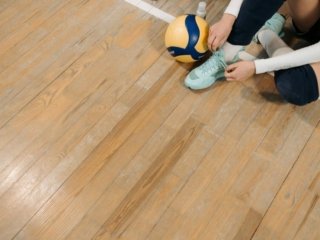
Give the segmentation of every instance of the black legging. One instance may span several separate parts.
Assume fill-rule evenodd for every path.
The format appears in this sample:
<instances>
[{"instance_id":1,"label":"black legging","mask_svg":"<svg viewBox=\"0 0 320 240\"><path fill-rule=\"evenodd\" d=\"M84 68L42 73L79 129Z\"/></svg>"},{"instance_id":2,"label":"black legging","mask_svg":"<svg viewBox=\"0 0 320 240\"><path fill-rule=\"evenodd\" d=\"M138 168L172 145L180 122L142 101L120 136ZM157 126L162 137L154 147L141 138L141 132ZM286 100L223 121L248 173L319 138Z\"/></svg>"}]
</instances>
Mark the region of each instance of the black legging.
<instances>
[{"instance_id":1,"label":"black legging","mask_svg":"<svg viewBox=\"0 0 320 240\"><path fill-rule=\"evenodd\" d=\"M253 37L258 31L273 14L277 12L277 11L283 4L284 0L244 0L241 7L239 14L235 22L231 33L227 41L235 45L247 45L251 42Z\"/></svg>"}]
</instances>

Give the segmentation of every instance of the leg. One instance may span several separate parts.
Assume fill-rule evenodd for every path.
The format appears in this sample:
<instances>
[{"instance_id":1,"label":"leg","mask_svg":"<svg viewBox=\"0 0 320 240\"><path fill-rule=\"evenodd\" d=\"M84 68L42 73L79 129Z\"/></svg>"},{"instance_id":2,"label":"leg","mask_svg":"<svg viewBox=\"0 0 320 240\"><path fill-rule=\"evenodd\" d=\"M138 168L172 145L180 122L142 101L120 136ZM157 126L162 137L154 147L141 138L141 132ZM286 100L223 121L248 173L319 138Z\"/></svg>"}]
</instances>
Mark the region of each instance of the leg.
<instances>
[{"instance_id":1,"label":"leg","mask_svg":"<svg viewBox=\"0 0 320 240\"><path fill-rule=\"evenodd\" d=\"M233 29L227 41L220 50L216 51L206 62L197 68L194 69L189 73L184 82L186 86L192 89L203 89L210 86L218 79L224 77L224 70L228 63L238 61L238 53L242 50L244 46L249 44L256 33L272 15L274 15L281 6L284 0L244 0L237 18L233 26Z\"/></svg>"},{"instance_id":2,"label":"leg","mask_svg":"<svg viewBox=\"0 0 320 240\"><path fill-rule=\"evenodd\" d=\"M275 80L277 88L281 96L287 101L293 104L298 105L304 105L318 99L320 90L319 88L320 84L320 63L316 63L316 64L300 66L301 67L292 68L275 72ZM293 51L286 43L273 32L269 30L262 30L258 35L260 41L262 45L266 50L269 56L272 57L277 56L288 53Z\"/></svg>"},{"instance_id":3,"label":"leg","mask_svg":"<svg viewBox=\"0 0 320 240\"><path fill-rule=\"evenodd\" d=\"M318 89L320 94L320 61L319 63L311 64L311 66L313 69L315 73L317 79L318 85Z\"/></svg>"},{"instance_id":4,"label":"leg","mask_svg":"<svg viewBox=\"0 0 320 240\"><path fill-rule=\"evenodd\" d=\"M238 17L233 25L232 30L228 39L226 43L221 47L225 54L225 59L228 64L234 62L234 59L238 52L244 49L244 46L248 45L252 40L257 41L256 33L262 26L266 25L274 31L280 33L283 27L285 21L285 17L275 13L285 7L284 0L271 0L267 1L261 0L244 0L240 9Z\"/></svg>"},{"instance_id":5,"label":"leg","mask_svg":"<svg viewBox=\"0 0 320 240\"><path fill-rule=\"evenodd\" d=\"M282 5L284 1L282 0L244 0L242 5L238 16L235 23L234 23L232 31L228 39L228 42L235 45L248 45L251 41L253 37L258 31L273 14L277 12L277 11Z\"/></svg>"},{"instance_id":6,"label":"leg","mask_svg":"<svg viewBox=\"0 0 320 240\"><path fill-rule=\"evenodd\" d=\"M269 57L273 57L285 54L293 51L277 34L272 31L268 29L264 30L263 30L258 33L258 38L262 46L263 46L267 53Z\"/></svg>"},{"instance_id":7,"label":"leg","mask_svg":"<svg viewBox=\"0 0 320 240\"><path fill-rule=\"evenodd\" d=\"M318 20L320 17L320 1L318 0L287 0L290 13L291 16L297 28L302 32L308 32L311 28Z\"/></svg>"}]
</instances>

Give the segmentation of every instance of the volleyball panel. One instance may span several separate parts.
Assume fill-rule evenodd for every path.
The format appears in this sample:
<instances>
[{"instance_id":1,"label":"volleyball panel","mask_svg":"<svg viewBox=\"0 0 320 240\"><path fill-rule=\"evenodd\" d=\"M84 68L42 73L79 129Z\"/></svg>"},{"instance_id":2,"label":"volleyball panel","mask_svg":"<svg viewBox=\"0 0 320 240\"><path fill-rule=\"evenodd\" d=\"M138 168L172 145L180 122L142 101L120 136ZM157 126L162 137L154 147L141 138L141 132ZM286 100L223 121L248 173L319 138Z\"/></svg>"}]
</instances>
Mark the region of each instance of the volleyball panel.
<instances>
[{"instance_id":1,"label":"volleyball panel","mask_svg":"<svg viewBox=\"0 0 320 240\"><path fill-rule=\"evenodd\" d=\"M187 16L188 15L184 15L179 17L178 17L171 23L169 25L166 32L165 37L165 44L167 48L169 47L173 47L186 48L188 44L189 40L189 36L185 23Z\"/></svg>"},{"instance_id":2,"label":"volleyball panel","mask_svg":"<svg viewBox=\"0 0 320 240\"><path fill-rule=\"evenodd\" d=\"M199 29L199 38L197 43L195 46L196 51L200 53L204 53L208 51L208 47L207 42L209 31L209 27L206 21L200 17L197 16L196 19L197 25Z\"/></svg>"}]
</instances>

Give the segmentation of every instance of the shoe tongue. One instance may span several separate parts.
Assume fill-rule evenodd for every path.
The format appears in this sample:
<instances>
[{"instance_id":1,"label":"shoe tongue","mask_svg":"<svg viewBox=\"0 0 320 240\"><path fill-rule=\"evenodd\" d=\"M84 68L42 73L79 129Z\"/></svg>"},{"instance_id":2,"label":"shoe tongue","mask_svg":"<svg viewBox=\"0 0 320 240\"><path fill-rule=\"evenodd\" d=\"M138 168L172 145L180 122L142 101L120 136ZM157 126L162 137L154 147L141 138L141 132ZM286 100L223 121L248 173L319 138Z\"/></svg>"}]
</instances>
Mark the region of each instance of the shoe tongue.
<instances>
[{"instance_id":1,"label":"shoe tongue","mask_svg":"<svg viewBox=\"0 0 320 240\"><path fill-rule=\"evenodd\" d=\"M224 53L222 49L220 49L216 52L219 57L223 58L224 57Z\"/></svg>"},{"instance_id":2,"label":"shoe tongue","mask_svg":"<svg viewBox=\"0 0 320 240\"><path fill-rule=\"evenodd\" d=\"M222 49L220 49L217 54L219 55L217 57L221 60L222 60L223 63L225 61L225 57L224 52Z\"/></svg>"},{"instance_id":3,"label":"shoe tongue","mask_svg":"<svg viewBox=\"0 0 320 240\"><path fill-rule=\"evenodd\" d=\"M207 66L211 68L213 67L214 68L218 67L219 69L222 66L224 66L224 54L221 48L220 50L216 51L211 58L211 59L212 60L207 62Z\"/></svg>"},{"instance_id":4,"label":"shoe tongue","mask_svg":"<svg viewBox=\"0 0 320 240\"><path fill-rule=\"evenodd\" d=\"M214 54L221 55L221 52L224 50L220 49L217 49L219 50L216 50Z\"/></svg>"}]
</instances>

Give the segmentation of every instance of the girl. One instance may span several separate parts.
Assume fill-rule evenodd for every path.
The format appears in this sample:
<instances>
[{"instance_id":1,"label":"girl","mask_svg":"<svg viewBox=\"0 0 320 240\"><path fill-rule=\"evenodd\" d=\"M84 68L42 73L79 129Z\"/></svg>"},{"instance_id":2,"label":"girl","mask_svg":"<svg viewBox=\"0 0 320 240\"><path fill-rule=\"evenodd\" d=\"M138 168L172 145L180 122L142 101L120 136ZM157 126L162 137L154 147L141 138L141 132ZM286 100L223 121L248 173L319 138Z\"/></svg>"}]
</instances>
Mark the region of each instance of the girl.
<instances>
[{"instance_id":1,"label":"girl","mask_svg":"<svg viewBox=\"0 0 320 240\"><path fill-rule=\"evenodd\" d=\"M221 20L211 27L208 42L209 47L214 53L204 64L190 72L185 81L185 85L192 89L201 89L209 87L219 78L224 77L230 81L242 81L256 74L275 71L275 80L277 88L281 96L290 103L297 105L303 105L319 99L320 72L320 0L288 0L287 2L293 22L293 25L297 34L307 39L313 45L294 51L283 42L278 36L282 29L285 22L285 17L277 13L278 9L283 5L284 0L231 0ZM266 50L270 58L252 61L243 61L239 62L238 54L244 47L250 43L252 39L259 41Z\"/></svg>"}]
</instances>

